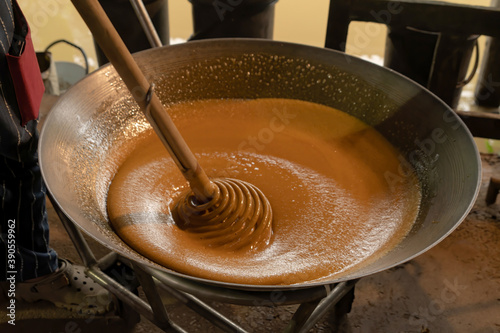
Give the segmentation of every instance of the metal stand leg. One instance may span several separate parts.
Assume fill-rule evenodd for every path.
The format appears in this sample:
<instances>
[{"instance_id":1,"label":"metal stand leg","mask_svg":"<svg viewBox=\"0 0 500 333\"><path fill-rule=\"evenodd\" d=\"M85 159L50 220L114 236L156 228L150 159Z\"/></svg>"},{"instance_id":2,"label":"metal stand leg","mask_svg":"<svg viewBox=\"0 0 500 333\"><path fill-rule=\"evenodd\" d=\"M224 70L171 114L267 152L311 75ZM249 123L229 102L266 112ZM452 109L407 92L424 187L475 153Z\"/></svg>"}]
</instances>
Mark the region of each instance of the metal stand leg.
<instances>
[{"instance_id":1,"label":"metal stand leg","mask_svg":"<svg viewBox=\"0 0 500 333\"><path fill-rule=\"evenodd\" d=\"M87 269L86 273L102 286L108 290L108 291L127 305L134 311L141 314L160 328L167 332L185 332L182 329L173 327L168 320L163 304L158 305L159 300L154 297L155 294L159 299L158 293L154 290L146 293L151 306L137 296L118 282L111 278L101 270L102 266L111 264L110 259L117 258L115 254L103 258L102 262L98 262L88 244L81 233L77 228L64 214L55 201L51 199L52 204L56 212L73 243L84 264ZM136 265L135 270L136 274L140 275L140 281L143 285L144 290L154 289L154 282L151 276L145 276L144 271ZM49 192L48 197L52 198Z\"/></svg>"},{"instance_id":2,"label":"metal stand leg","mask_svg":"<svg viewBox=\"0 0 500 333\"><path fill-rule=\"evenodd\" d=\"M227 332L236 332L245 333L245 330L193 295L199 295L221 302L244 305L255 306L265 300L272 306L302 303L284 332L307 332L322 318L331 307L336 305L354 286L357 280L338 283L330 293L322 286L309 289L292 290L284 292L287 296L278 297L276 302L268 301L275 298L272 292L255 292L238 290L209 286L184 280L178 277L158 271L131 261L112 252L101 259L97 260L82 234L78 229L64 214L55 202L51 200L55 209L83 262L87 269L86 273L118 299L136 315L140 314L166 332L187 332L170 320L164 305L158 292L158 287L163 288L177 299L216 326ZM118 282L103 271L118 261L131 267L136 275L120 277ZM136 276L149 302L142 299L125 287Z\"/></svg>"},{"instance_id":3,"label":"metal stand leg","mask_svg":"<svg viewBox=\"0 0 500 333\"><path fill-rule=\"evenodd\" d=\"M497 178L491 177L490 182L488 186L488 189L486 197L486 205L490 205L496 202L497 197L500 193L500 178Z\"/></svg>"},{"instance_id":4,"label":"metal stand leg","mask_svg":"<svg viewBox=\"0 0 500 333\"><path fill-rule=\"evenodd\" d=\"M308 332L316 323L321 317L323 317L330 308L338 303L354 286L357 280L351 280L353 281L342 282L336 285L329 295L321 300L301 304L299 308L294 315L290 323L284 332Z\"/></svg>"},{"instance_id":5,"label":"metal stand leg","mask_svg":"<svg viewBox=\"0 0 500 333\"><path fill-rule=\"evenodd\" d=\"M196 297L192 295L175 289L163 283L155 278L155 281L157 281L157 285L162 288L175 298L180 301L186 306L201 316L207 319L213 324L226 332L245 333L246 331L230 320L202 301Z\"/></svg>"},{"instance_id":6,"label":"metal stand leg","mask_svg":"<svg viewBox=\"0 0 500 333\"><path fill-rule=\"evenodd\" d=\"M134 263L132 263L134 270L148 300L151 306L154 316L154 322L158 327L162 329L166 332L183 332L185 331L178 327L173 328L175 327L170 321L164 305L159 294L152 276L148 274L143 270L141 265Z\"/></svg>"},{"instance_id":7,"label":"metal stand leg","mask_svg":"<svg viewBox=\"0 0 500 333\"><path fill-rule=\"evenodd\" d=\"M97 264L97 261L92 251L83 237L81 233L62 211L55 200L53 200L52 195L48 191L47 195L51 202L53 207L62 223L65 229L72 241L83 263L86 267L90 267Z\"/></svg>"}]
</instances>

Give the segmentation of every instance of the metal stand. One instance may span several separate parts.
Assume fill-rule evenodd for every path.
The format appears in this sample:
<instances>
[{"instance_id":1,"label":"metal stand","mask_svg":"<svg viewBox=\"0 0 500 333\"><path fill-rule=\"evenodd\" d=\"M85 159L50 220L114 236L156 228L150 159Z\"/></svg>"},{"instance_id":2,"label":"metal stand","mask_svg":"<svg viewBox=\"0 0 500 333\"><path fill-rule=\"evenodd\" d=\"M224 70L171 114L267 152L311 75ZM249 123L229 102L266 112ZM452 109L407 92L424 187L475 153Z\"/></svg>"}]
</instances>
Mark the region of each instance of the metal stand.
<instances>
[{"instance_id":1,"label":"metal stand","mask_svg":"<svg viewBox=\"0 0 500 333\"><path fill-rule=\"evenodd\" d=\"M486 204L489 205L493 204L496 202L497 198L500 194L500 178L496 178L492 177L490 179L490 184L489 182L486 198Z\"/></svg>"},{"instance_id":2,"label":"metal stand","mask_svg":"<svg viewBox=\"0 0 500 333\"><path fill-rule=\"evenodd\" d=\"M51 200L53 206L75 247L86 269L86 274L92 278L112 294L121 302L118 306L120 316L130 323L137 323L141 315L166 332L188 332L171 321L159 294L159 289L163 289L179 301L216 326L226 332L247 332L236 323L221 314L197 297L201 297L220 302L234 304L250 306L278 306L296 304L300 305L284 332L308 332L333 306L342 301L348 303L345 313L350 310L351 297L344 297L352 293L357 280L343 282L333 285L328 285L302 289L282 291L248 291L217 287L192 281L139 264L112 252L97 260L81 232L62 211L55 201ZM144 301L134 291L140 284L148 301ZM342 312L339 317L347 314Z\"/></svg>"}]
</instances>

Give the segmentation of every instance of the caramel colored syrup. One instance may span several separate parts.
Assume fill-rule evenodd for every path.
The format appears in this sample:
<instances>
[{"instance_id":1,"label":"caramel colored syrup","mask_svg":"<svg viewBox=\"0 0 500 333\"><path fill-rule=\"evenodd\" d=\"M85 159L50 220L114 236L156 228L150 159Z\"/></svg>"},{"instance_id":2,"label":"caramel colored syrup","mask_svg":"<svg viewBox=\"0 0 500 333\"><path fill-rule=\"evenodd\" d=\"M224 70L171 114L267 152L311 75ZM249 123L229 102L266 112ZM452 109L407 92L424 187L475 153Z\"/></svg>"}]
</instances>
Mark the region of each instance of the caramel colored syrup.
<instances>
[{"instance_id":1,"label":"caramel colored syrup","mask_svg":"<svg viewBox=\"0 0 500 333\"><path fill-rule=\"evenodd\" d=\"M174 223L171 212L176 199L189 187L183 177L155 134L151 131L139 138L137 147L120 167L110 186L107 201L110 221L117 234L133 249L155 262L176 271L201 278L233 283L259 285L285 285L326 280L356 269L389 251L401 241L411 228L418 212L420 200L420 189L416 177L409 175L401 182L389 184L384 176L388 173L398 174L399 154L377 131L346 113L324 106L304 101L280 99L259 99L255 100L207 100L173 105L168 111L191 149L210 178L235 178L251 183L261 190L271 203L273 215L271 240L258 249L248 248L233 250L210 245L210 239L199 233L182 230Z\"/></svg>"}]
</instances>

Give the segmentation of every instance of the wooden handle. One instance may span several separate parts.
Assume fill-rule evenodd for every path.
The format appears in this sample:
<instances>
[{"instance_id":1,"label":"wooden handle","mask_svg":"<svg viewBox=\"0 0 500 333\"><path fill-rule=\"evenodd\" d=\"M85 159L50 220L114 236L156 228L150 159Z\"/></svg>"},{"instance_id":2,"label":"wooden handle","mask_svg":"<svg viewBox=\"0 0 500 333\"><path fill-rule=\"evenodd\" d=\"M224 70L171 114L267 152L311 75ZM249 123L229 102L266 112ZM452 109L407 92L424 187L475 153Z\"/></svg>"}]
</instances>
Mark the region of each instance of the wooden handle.
<instances>
[{"instance_id":1,"label":"wooden handle","mask_svg":"<svg viewBox=\"0 0 500 333\"><path fill-rule=\"evenodd\" d=\"M214 184L210 181L169 116L156 94L152 93L149 106L146 102L146 95L151 85L142 72L97 0L72 0L73 4L89 28L94 38L122 79L157 134L160 138L188 182L199 202L208 202L214 193Z\"/></svg>"}]
</instances>

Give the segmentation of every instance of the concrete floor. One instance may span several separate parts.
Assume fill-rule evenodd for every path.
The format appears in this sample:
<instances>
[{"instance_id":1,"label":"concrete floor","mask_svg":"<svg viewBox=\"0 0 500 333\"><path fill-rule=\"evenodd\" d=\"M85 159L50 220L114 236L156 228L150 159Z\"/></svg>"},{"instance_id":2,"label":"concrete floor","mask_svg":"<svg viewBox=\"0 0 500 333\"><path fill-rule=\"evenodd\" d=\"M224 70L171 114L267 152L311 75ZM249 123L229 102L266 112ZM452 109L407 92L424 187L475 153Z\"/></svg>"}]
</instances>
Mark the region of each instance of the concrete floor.
<instances>
[{"instance_id":1,"label":"concrete floor","mask_svg":"<svg viewBox=\"0 0 500 333\"><path fill-rule=\"evenodd\" d=\"M392 269L361 279L356 286L353 308L340 328L341 332L443 332L500 333L500 196L494 205L486 206L484 202L486 190L490 177L500 175L500 155L482 155L483 183L479 197L472 211L460 227L441 243L416 259ZM16 326L7 325L6 299L0 300L0 332L70 332L75 333L96 332L162 332L144 318L137 324L126 323L113 312L101 317L83 318L44 302L29 304L18 303L16 309ZM275 307L246 307L211 302L215 308L251 332L277 332L285 328L297 306ZM215 327L167 294L162 295L171 319L190 332L220 332ZM61 256L79 263L78 255L50 204L48 210L51 229L51 244ZM336 325L331 314L326 314L311 332L333 332ZM98 256L107 252L101 245L89 240L92 247Z\"/></svg>"}]
</instances>

